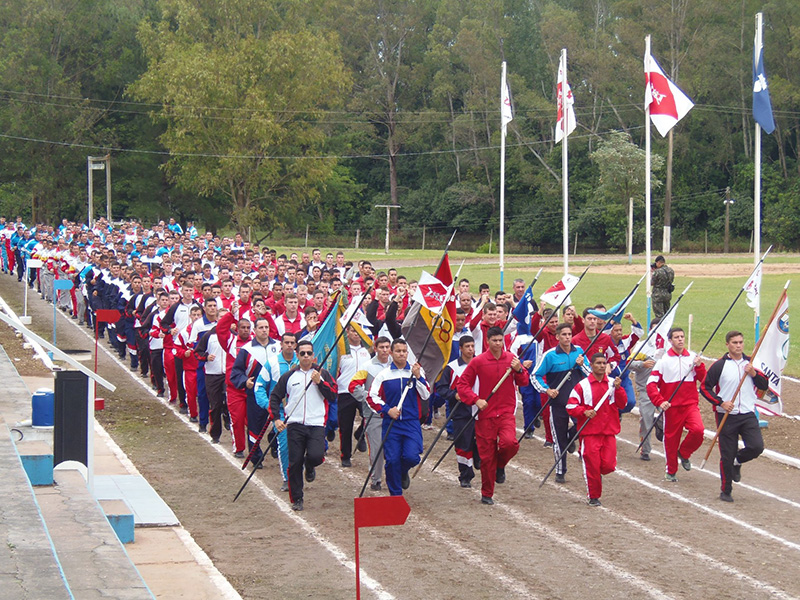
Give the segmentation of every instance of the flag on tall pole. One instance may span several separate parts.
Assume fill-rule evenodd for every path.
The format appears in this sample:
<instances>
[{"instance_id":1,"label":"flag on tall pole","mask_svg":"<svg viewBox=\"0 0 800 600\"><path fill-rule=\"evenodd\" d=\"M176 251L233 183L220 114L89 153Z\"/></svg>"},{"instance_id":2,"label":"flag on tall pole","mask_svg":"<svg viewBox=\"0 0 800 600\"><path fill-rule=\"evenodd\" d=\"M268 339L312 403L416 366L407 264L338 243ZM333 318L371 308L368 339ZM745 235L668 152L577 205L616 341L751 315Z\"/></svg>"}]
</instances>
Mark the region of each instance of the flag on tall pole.
<instances>
[{"instance_id":1,"label":"flag on tall pole","mask_svg":"<svg viewBox=\"0 0 800 600\"><path fill-rule=\"evenodd\" d=\"M562 141L562 175L563 205L562 209L563 219L562 233L564 274L568 274L569 239L568 200L568 146L567 139L569 135L577 127L573 107L574 99L567 78L567 50L562 48L557 78L557 122L555 132L555 143Z\"/></svg>"},{"instance_id":2,"label":"flag on tall pole","mask_svg":"<svg viewBox=\"0 0 800 600\"><path fill-rule=\"evenodd\" d=\"M505 145L508 123L513 120L513 114L509 87L507 81L506 61L502 62L500 114L501 112L501 162L500 185L500 221L499 244L500 288L502 291L504 284L504 245L505 223Z\"/></svg>"},{"instance_id":3,"label":"flag on tall pole","mask_svg":"<svg viewBox=\"0 0 800 600\"><path fill-rule=\"evenodd\" d=\"M757 265L760 256L761 236L761 133L762 127L769 135L773 132L775 127L767 81L763 61L763 16L760 12L755 15L755 34L753 60L753 116L755 121L754 152L754 237L754 259ZM755 337L757 342L760 331L760 304L757 300L754 307L755 313Z\"/></svg>"},{"instance_id":4,"label":"flag on tall pole","mask_svg":"<svg viewBox=\"0 0 800 600\"><path fill-rule=\"evenodd\" d=\"M769 383L769 388L762 398L757 401L758 410L767 414L778 415L782 414L781 384L781 377L788 357L789 345L789 303L787 291L784 289L774 317L769 324L765 332L756 356L752 359L757 369L765 374Z\"/></svg>"},{"instance_id":5,"label":"flag on tall pole","mask_svg":"<svg viewBox=\"0 0 800 600\"><path fill-rule=\"evenodd\" d=\"M644 69L646 81L645 93L646 147L645 201L646 215L646 267L649 273L651 262L651 139L650 126L651 120L663 138L691 110L693 103L665 74L651 52L651 37L647 35L645 41ZM651 313L652 280L648 273L647 282L647 324L649 329Z\"/></svg>"}]
</instances>

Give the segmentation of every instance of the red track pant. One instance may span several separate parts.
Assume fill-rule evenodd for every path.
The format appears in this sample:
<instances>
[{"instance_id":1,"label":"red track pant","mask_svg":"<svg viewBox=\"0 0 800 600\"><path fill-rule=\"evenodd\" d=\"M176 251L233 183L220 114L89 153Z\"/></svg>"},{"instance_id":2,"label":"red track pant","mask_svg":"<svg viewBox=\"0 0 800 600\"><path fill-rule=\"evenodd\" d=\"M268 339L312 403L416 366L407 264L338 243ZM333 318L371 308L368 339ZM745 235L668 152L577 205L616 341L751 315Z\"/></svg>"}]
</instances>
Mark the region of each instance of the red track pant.
<instances>
[{"instance_id":1,"label":"red track pant","mask_svg":"<svg viewBox=\"0 0 800 600\"><path fill-rule=\"evenodd\" d=\"M184 368L183 373L183 381L186 392L186 399L190 416L195 418L198 416L197 395L197 371Z\"/></svg>"},{"instance_id":2,"label":"red track pant","mask_svg":"<svg viewBox=\"0 0 800 600\"><path fill-rule=\"evenodd\" d=\"M580 437L580 453L582 460L584 477L587 485L589 498L600 498L602 493L602 476L610 473L615 470L617 458L616 437L612 435L588 435Z\"/></svg>"},{"instance_id":3,"label":"red track pant","mask_svg":"<svg viewBox=\"0 0 800 600\"><path fill-rule=\"evenodd\" d=\"M516 423L514 414L509 414L496 417L485 417L481 415L475 423L475 429L478 451L481 461L481 473L482 479L481 492L482 496L493 497L497 468L503 468L515 456L519 449L516 437Z\"/></svg>"},{"instance_id":4,"label":"red track pant","mask_svg":"<svg viewBox=\"0 0 800 600\"><path fill-rule=\"evenodd\" d=\"M671 406L664 414L664 446L666 458L666 473L676 474L678 467L678 452L686 460L703 444L704 428L700 411L696 403L691 405L681 406ZM684 429L689 430L682 443L681 436Z\"/></svg>"},{"instance_id":5,"label":"red track pant","mask_svg":"<svg viewBox=\"0 0 800 600\"><path fill-rule=\"evenodd\" d=\"M227 402L231 423L231 428L234 452L243 452L246 447L247 406L246 397L246 392L235 388L231 385L227 385Z\"/></svg>"}]
</instances>

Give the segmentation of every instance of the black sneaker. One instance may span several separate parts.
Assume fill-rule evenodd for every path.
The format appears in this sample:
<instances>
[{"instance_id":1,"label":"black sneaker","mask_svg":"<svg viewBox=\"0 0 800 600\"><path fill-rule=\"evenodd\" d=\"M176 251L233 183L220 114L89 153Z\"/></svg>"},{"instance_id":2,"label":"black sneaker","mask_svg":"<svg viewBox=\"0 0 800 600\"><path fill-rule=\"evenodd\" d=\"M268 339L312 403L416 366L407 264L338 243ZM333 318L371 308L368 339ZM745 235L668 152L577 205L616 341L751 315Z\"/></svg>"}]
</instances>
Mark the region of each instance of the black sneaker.
<instances>
[{"instance_id":1,"label":"black sneaker","mask_svg":"<svg viewBox=\"0 0 800 600\"><path fill-rule=\"evenodd\" d=\"M532 439L534 435L532 430L527 430L524 434L524 439Z\"/></svg>"},{"instance_id":2,"label":"black sneaker","mask_svg":"<svg viewBox=\"0 0 800 600\"><path fill-rule=\"evenodd\" d=\"M471 482L467 480L460 480L460 487L465 488L471 488Z\"/></svg>"},{"instance_id":3,"label":"black sneaker","mask_svg":"<svg viewBox=\"0 0 800 600\"><path fill-rule=\"evenodd\" d=\"M403 475L401 483L401 487L405 490L409 488L411 482L410 477L407 471L403 474Z\"/></svg>"},{"instance_id":4,"label":"black sneaker","mask_svg":"<svg viewBox=\"0 0 800 600\"><path fill-rule=\"evenodd\" d=\"M362 452L362 453L367 451L367 447L366 436L364 435L365 436L361 436L357 444L357 451Z\"/></svg>"},{"instance_id":5,"label":"black sneaker","mask_svg":"<svg viewBox=\"0 0 800 600\"><path fill-rule=\"evenodd\" d=\"M727 502L730 503L734 502L734 499L733 499L731 494L723 492L721 492L719 497L721 501Z\"/></svg>"},{"instance_id":6,"label":"black sneaker","mask_svg":"<svg viewBox=\"0 0 800 600\"><path fill-rule=\"evenodd\" d=\"M597 506L595 507L603 506L598 498L590 498L588 504L591 506Z\"/></svg>"},{"instance_id":7,"label":"black sneaker","mask_svg":"<svg viewBox=\"0 0 800 600\"><path fill-rule=\"evenodd\" d=\"M448 432L446 437L446 441L453 441L455 438L453 433L450 433Z\"/></svg>"},{"instance_id":8,"label":"black sneaker","mask_svg":"<svg viewBox=\"0 0 800 600\"><path fill-rule=\"evenodd\" d=\"M377 481L370 484L370 489L373 491L380 491L382 488L381 482Z\"/></svg>"},{"instance_id":9,"label":"black sneaker","mask_svg":"<svg viewBox=\"0 0 800 600\"><path fill-rule=\"evenodd\" d=\"M741 465L733 465L732 481L737 482L737 483L741 481Z\"/></svg>"},{"instance_id":10,"label":"black sneaker","mask_svg":"<svg viewBox=\"0 0 800 600\"><path fill-rule=\"evenodd\" d=\"M327 432L326 433L326 438L328 442L330 442L334 441L336 435L335 430L331 430Z\"/></svg>"},{"instance_id":11,"label":"black sneaker","mask_svg":"<svg viewBox=\"0 0 800 600\"><path fill-rule=\"evenodd\" d=\"M189 420L192 423L196 423L198 422L198 418L196 417L190 417Z\"/></svg>"},{"instance_id":12,"label":"black sneaker","mask_svg":"<svg viewBox=\"0 0 800 600\"><path fill-rule=\"evenodd\" d=\"M212 444L218 444L220 443L220 439L218 438L212 438L211 441Z\"/></svg>"},{"instance_id":13,"label":"black sneaker","mask_svg":"<svg viewBox=\"0 0 800 600\"><path fill-rule=\"evenodd\" d=\"M640 459L643 461L651 461L649 453L644 453L644 452L640 455Z\"/></svg>"},{"instance_id":14,"label":"black sneaker","mask_svg":"<svg viewBox=\"0 0 800 600\"><path fill-rule=\"evenodd\" d=\"M487 505L493 505L494 503L492 497L482 496L481 499L481 503Z\"/></svg>"},{"instance_id":15,"label":"black sneaker","mask_svg":"<svg viewBox=\"0 0 800 600\"><path fill-rule=\"evenodd\" d=\"M555 481L555 482L561 484L566 483L565 476L562 474L556 474Z\"/></svg>"},{"instance_id":16,"label":"black sneaker","mask_svg":"<svg viewBox=\"0 0 800 600\"><path fill-rule=\"evenodd\" d=\"M506 476L504 468L498 468L496 471L496 482L497 484L501 484L505 483L506 479Z\"/></svg>"},{"instance_id":17,"label":"black sneaker","mask_svg":"<svg viewBox=\"0 0 800 600\"><path fill-rule=\"evenodd\" d=\"M544 448L551 448L553 447L553 443L548 441L545 441L543 445Z\"/></svg>"},{"instance_id":18,"label":"black sneaker","mask_svg":"<svg viewBox=\"0 0 800 600\"><path fill-rule=\"evenodd\" d=\"M292 503L292 510L297 511L303 511L304 507L303 506L303 500L301 499Z\"/></svg>"},{"instance_id":19,"label":"black sneaker","mask_svg":"<svg viewBox=\"0 0 800 600\"><path fill-rule=\"evenodd\" d=\"M163 390L157 392L157 398L164 398L165 396L165 394Z\"/></svg>"},{"instance_id":20,"label":"black sneaker","mask_svg":"<svg viewBox=\"0 0 800 600\"><path fill-rule=\"evenodd\" d=\"M199 425L198 428L198 433L207 433L207 426L205 425Z\"/></svg>"},{"instance_id":21,"label":"black sneaker","mask_svg":"<svg viewBox=\"0 0 800 600\"><path fill-rule=\"evenodd\" d=\"M305 476L305 480L310 483L314 481L316 476L316 472L314 467L307 467L306 469Z\"/></svg>"},{"instance_id":22,"label":"black sneaker","mask_svg":"<svg viewBox=\"0 0 800 600\"><path fill-rule=\"evenodd\" d=\"M236 458L243 459L244 457L244 452L242 451L237 451L239 452L234 452L233 456Z\"/></svg>"},{"instance_id":23,"label":"black sneaker","mask_svg":"<svg viewBox=\"0 0 800 600\"><path fill-rule=\"evenodd\" d=\"M184 405L181 405L179 408L179 413L182 414L188 414L188 407Z\"/></svg>"},{"instance_id":24,"label":"black sneaker","mask_svg":"<svg viewBox=\"0 0 800 600\"><path fill-rule=\"evenodd\" d=\"M342 459L341 461L341 465L343 468L347 468L352 467L351 461L348 457L347 459Z\"/></svg>"}]
</instances>

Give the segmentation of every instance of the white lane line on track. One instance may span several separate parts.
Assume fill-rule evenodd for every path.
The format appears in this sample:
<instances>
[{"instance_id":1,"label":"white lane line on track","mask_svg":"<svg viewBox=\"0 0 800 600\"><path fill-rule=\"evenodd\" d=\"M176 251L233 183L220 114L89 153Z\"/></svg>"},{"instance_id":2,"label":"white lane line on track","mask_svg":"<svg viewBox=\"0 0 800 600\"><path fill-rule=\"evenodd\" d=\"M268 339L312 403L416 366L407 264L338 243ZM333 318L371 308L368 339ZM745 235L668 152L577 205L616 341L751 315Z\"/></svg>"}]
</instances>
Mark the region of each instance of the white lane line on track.
<instances>
[{"instance_id":1,"label":"white lane line on track","mask_svg":"<svg viewBox=\"0 0 800 600\"><path fill-rule=\"evenodd\" d=\"M737 488L745 489L791 506L800 510L800 503L796 502L763 489L740 482L736 484ZM719 474L705 469L693 469L694 471L717 478L719 477ZM618 440L635 447L638 447L638 442L634 442L620 436L616 436ZM656 450L651 450L650 454L664 458L664 454Z\"/></svg>"},{"instance_id":2,"label":"white lane line on track","mask_svg":"<svg viewBox=\"0 0 800 600\"><path fill-rule=\"evenodd\" d=\"M496 580L507 589L517 596L531 600L535 600L539 598L521 581L501 571L500 567L495 563L487 562L485 558L473 552L446 534L438 530L427 520L412 512L409 521L416 524L424 533L429 535L447 546L453 553L457 554L464 560ZM337 466L331 461L333 468L355 483L361 485L360 477L354 473Z\"/></svg>"},{"instance_id":3,"label":"white lane line on track","mask_svg":"<svg viewBox=\"0 0 800 600\"><path fill-rule=\"evenodd\" d=\"M608 573L635 587L648 596L657 600L673 600L671 596L658 589L650 582L645 580L604 558L593 551L566 537L549 527L535 520L531 516L501 502L494 505L495 510L500 509L507 513L522 526L531 529L547 537L556 544L567 549L580 558L594 563ZM451 477L437 470L434 473L443 478ZM472 494L480 496L480 490L474 489Z\"/></svg>"},{"instance_id":4,"label":"white lane line on track","mask_svg":"<svg viewBox=\"0 0 800 600\"><path fill-rule=\"evenodd\" d=\"M355 575L355 563L337 546L326 538L312 525L292 510L288 502L279 497L265 484L258 477L254 476L251 481L285 516L291 519L319 543L343 566ZM103 350L105 354L119 366L138 384L163 405L173 411L175 415L191 430L196 432L195 425L189 421L188 417L173 410L166 398L157 398L155 392L140 378L131 374L129 367L107 348L107 344L98 344L98 348ZM381 584L366 573L362 567L361 571L361 583L370 590L381 600L395 600L394 596L385 589ZM218 444L211 444L209 437L205 442L240 471L245 479L249 473L241 470L241 464L228 452ZM57 311L64 319L86 335L93 343L95 339L61 311Z\"/></svg>"},{"instance_id":5,"label":"white lane line on track","mask_svg":"<svg viewBox=\"0 0 800 600\"><path fill-rule=\"evenodd\" d=\"M692 547L651 528L642 523L613 510L606 505L599 508L632 527L640 531L649 537L659 539L684 553L708 563L714 568L749 584L758 590L769 593L772 597L784 600L798 600L797 598L788 594L782 590L748 575L727 564L716 559ZM553 486L560 493L568 495L585 503L585 496L562 486ZM535 480L540 478L529 469L511 463L507 466Z\"/></svg>"},{"instance_id":6,"label":"white lane line on track","mask_svg":"<svg viewBox=\"0 0 800 600\"><path fill-rule=\"evenodd\" d=\"M800 544L795 543L773 534L759 527L747 523L732 516L690 499L670 490L665 489L631 474L618 468L615 473L650 489L661 493L716 517L738 525L741 527L768 539L777 542L786 547L795 550L800 551Z\"/></svg>"}]
</instances>

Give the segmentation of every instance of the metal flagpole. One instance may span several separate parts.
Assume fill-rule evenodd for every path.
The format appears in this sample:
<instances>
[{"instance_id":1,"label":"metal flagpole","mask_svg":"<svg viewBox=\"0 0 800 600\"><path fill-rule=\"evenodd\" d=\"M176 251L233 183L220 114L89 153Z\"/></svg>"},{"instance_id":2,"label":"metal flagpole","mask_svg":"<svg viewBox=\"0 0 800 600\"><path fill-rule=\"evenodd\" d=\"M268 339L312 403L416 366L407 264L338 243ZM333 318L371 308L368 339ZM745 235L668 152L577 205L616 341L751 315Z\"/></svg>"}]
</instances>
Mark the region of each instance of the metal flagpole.
<instances>
[{"instance_id":1,"label":"metal flagpole","mask_svg":"<svg viewBox=\"0 0 800 600\"><path fill-rule=\"evenodd\" d=\"M760 256L761 230L761 127L757 121L755 121L755 130L754 143L755 147L754 158L755 167L754 184L754 264L758 264ZM759 54L762 43L763 33L763 28L762 13L758 12L755 16L755 35L754 62ZM756 295L755 318L755 341L758 342L760 330L760 294Z\"/></svg>"},{"instance_id":2,"label":"metal flagpole","mask_svg":"<svg viewBox=\"0 0 800 600\"><path fill-rule=\"evenodd\" d=\"M502 61L502 68L501 101L501 146L500 169L500 215L499 248L500 289L504 290L504 240L505 218L505 147L507 127L506 119L504 115L505 108L503 104L508 90L506 78L506 62Z\"/></svg>"},{"instance_id":3,"label":"metal flagpole","mask_svg":"<svg viewBox=\"0 0 800 600\"><path fill-rule=\"evenodd\" d=\"M563 67L563 79L560 92L560 99L562 110L562 171L563 205L562 209L563 217L562 235L563 249L564 274L568 275L569 251L569 232L568 209L568 144L567 140L568 128L568 120L567 115L568 105L566 96L567 74L567 51L565 47L562 51L561 59Z\"/></svg>"},{"instance_id":4,"label":"metal flagpole","mask_svg":"<svg viewBox=\"0 0 800 600\"><path fill-rule=\"evenodd\" d=\"M647 309L647 330L649 331L651 320L652 299L651 260L651 141L650 112L649 103L646 99L645 114L645 130L646 157L645 190L646 252L647 286L646 284ZM645 37L645 72L650 73L651 43L650 34ZM650 91L646 91L647 96Z\"/></svg>"}]
</instances>

